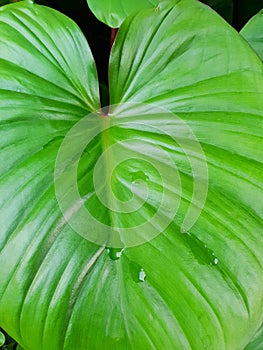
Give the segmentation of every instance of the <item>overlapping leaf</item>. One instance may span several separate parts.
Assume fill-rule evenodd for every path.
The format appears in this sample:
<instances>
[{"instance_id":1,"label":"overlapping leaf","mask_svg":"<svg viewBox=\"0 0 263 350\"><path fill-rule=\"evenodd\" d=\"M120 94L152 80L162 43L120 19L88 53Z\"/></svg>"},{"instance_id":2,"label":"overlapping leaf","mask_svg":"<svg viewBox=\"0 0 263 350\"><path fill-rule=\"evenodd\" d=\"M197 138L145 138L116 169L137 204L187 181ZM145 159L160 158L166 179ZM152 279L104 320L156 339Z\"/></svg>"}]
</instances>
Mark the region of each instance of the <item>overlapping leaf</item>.
<instances>
[{"instance_id":1,"label":"overlapping leaf","mask_svg":"<svg viewBox=\"0 0 263 350\"><path fill-rule=\"evenodd\" d=\"M242 35L256 52L263 61L263 10L261 10L258 14L253 17L249 21L240 32Z\"/></svg>"},{"instance_id":2,"label":"overlapping leaf","mask_svg":"<svg viewBox=\"0 0 263 350\"><path fill-rule=\"evenodd\" d=\"M157 11L147 10L130 17L122 25L113 48L110 65L110 94L112 106L108 115L92 114L81 135L90 133L91 127L103 129L81 154L78 170L78 191L85 200L86 207L99 220L106 224L123 228L150 221L158 209L163 192L162 178L154 168L157 163L167 167L166 160L160 156L165 151L178 171L183 191L177 214L159 236L147 243L115 252L93 243L76 233L69 223L70 215L63 216L57 202L54 184L54 171L58 152L69 130L89 113L98 109L98 87L94 62L84 38L74 23L53 10L36 5L15 4L4 7L0 12L0 87L1 207L0 264L1 268L0 299L0 325L27 350L62 349L167 349L243 349L262 322L263 291L262 244L262 183L263 71L261 62L240 36L208 8L195 1L181 0L162 4ZM132 190L130 183L143 180L152 191L143 206L131 215L111 211L94 196L93 171L100 156L109 148L107 161L103 169L106 175L112 161L125 154L125 146L129 156L113 173L111 184L117 199L129 200ZM191 203L195 182L194 167L201 154L181 148L185 127L189 128L198 140L206 157L209 174L209 189L206 203L198 220L185 234L179 229ZM168 190L167 215L178 188L172 179L164 184ZM153 112L156 108L167 109L158 119ZM178 136L177 144L166 133L169 129ZM65 177L65 199L72 192ZM88 235L93 233L89 222L84 222ZM83 139L72 138L73 148ZM144 107L136 114L138 104ZM105 123L111 126L104 132ZM173 119L166 116L175 113Z\"/></svg>"},{"instance_id":3,"label":"overlapping leaf","mask_svg":"<svg viewBox=\"0 0 263 350\"><path fill-rule=\"evenodd\" d=\"M5 342L5 338L4 334L0 331L0 346L2 346Z\"/></svg>"},{"instance_id":4,"label":"overlapping leaf","mask_svg":"<svg viewBox=\"0 0 263 350\"><path fill-rule=\"evenodd\" d=\"M263 346L263 324L258 330L250 343L246 346L244 350L261 350Z\"/></svg>"},{"instance_id":5,"label":"overlapping leaf","mask_svg":"<svg viewBox=\"0 0 263 350\"><path fill-rule=\"evenodd\" d=\"M91 0L87 0L89 6L91 10L99 20L103 22L109 26L115 28L120 27L120 26L124 19L134 12L144 9L150 8L154 9L158 5L159 1L157 0L128 0L124 1L120 0L105 0L101 1Z\"/></svg>"}]
</instances>

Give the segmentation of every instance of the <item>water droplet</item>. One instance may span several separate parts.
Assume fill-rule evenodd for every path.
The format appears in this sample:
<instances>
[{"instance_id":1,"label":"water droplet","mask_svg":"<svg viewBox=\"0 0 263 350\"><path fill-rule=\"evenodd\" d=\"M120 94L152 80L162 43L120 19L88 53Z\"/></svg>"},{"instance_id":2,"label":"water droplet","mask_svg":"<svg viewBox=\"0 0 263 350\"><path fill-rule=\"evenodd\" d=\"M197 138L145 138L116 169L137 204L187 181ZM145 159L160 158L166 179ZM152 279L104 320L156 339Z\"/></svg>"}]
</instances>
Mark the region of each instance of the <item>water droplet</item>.
<instances>
[{"instance_id":1,"label":"water droplet","mask_svg":"<svg viewBox=\"0 0 263 350\"><path fill-rule=\"evenodd\" d=\"M110 258L113 260L117 260L122 256L124 249L125 248L106 248L106 252L108 253Z\"/></svg>"},{"instance_id":2,"label":"water droplet","mask_svg":"<svg viewBox=\"0 0 263 350\"><path fill-rule=\"evenodd\" d=\"M214 264L216 257L214 251L208 247L208 245L198 238L190 233L185 233L182 237L187 246L198 262L198 263L203 264L210 264L210 265Z\"/></svg>"},{"instance_id":3,"label":"water droplet","mask_svg":"<svg viewBox=\"0 0 263 350\"><path fill-rule=\"evenodd\" d=\"M218 258L214 258L213 264L216 265L217 265L219 261Z\"/></svg>"},{"instance_id":4,"label":"water droplet","mask_svg":"<svg viewBox=\"0 0 263 350\"><path fill-rule=\"evenodd\" d=\"M142 267L139 273L139 281L144 282L146 277L146 274L143 268Z\"/></svg>"},{"instance_id":5,"label":"water droplet","mask_svg":"<svg viewBox=\"0 0 263 350\"><path fill-rule=\"evenodd\" d=\"M124 249L120 250L122 251L117 251L116 253L116 257L119 258L120 258L122 254Z\"/></svg>"}]
</instances>

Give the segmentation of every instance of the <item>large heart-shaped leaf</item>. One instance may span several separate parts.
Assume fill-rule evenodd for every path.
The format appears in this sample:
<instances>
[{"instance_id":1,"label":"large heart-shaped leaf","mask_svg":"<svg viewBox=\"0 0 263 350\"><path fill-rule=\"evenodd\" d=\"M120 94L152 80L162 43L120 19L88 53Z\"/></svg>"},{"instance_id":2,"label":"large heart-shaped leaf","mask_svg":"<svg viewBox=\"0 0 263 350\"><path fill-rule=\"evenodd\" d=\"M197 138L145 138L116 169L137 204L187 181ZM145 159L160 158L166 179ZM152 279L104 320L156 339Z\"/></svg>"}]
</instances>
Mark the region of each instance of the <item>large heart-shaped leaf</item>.
<instances>
[{"instance_id":1,"label":"large heart-shaped leaf","mask_svg":"<svg viewBox=\"0 0 263 350\"><path fill-rule=\"evenodd\" d=\"M120 26L124 19L134 12L139 11L143 9L151 8L153 9L157 7L159 0L124 0L126 1L118 0L99 0L101 1L93 0L87 0L89 6L91 10L99 20L113 28L121 27Z\"/></svg>"},{"instance_id":2,"label":"large heart-shaped leaf","mask_svg":"<svg viewBox=\"0 0 263 350\"><path fill-rule=\"evenodd\" d=\"M263 60L263 10L260 11L260 12L251 19L249 21L243 28L240 33L241 33L244 38L246 39L262 60Z\"/></svg>"},{"instance_id":3,"label":"large heart-shaped leaf","mask_svg":"<svg viewBox=\"0 0 263 350\"><path fill-rule=\"evenodd\" d=\"M0 325L27 350L36 349L96 349L243 349L262 322L263 291L262 244L262 150L263 72L262 63L240 36L212 11L196 1L183 0L160 4L158 11L146 10L128 18L121 27L113 47L110 64L110 96L112 105L106 115L99 111L98 86L94 62L84 37L73 22L55 11L38 5L20 4L4 6L0 11L0 89L1 151L0 174L1 210L0 263L1 269L0 298Z\"/></svg>"}]
</instances>

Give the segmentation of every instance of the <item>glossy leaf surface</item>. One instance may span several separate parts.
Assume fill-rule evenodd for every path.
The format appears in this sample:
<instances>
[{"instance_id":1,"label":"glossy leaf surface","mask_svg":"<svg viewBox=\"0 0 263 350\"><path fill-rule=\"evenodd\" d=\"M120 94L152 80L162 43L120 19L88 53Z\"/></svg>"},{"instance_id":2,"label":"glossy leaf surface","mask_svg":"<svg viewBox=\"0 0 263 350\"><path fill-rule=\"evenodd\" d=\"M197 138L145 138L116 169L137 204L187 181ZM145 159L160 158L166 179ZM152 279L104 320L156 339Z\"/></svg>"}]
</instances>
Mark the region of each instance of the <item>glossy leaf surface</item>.
<instances>
[{"instance_id":1,"label":"glossy leaf surface","mask_svg":"<svg viewBox=\"0 0 263 350\"><path fill-rule=\"evenodd\" d=\"M98 19L112 28L116 28L120 26L124 19L134 12L149 8L153 9L157 7L159 2L158 0L124 0L126 1L118 0L104 0L100 1L94 0L87 0L89 6L91 10Z\"/></svg>"},{"instance_id":2,"label":"glossy leaf surface","mask_svg":"<svg viewBox=\"0 0 263 350\"><path fill-rule=\"evenodd\" d=\"M129 17L122 25L113 48L110 64L110 95L112 105L107 115L97 112L99 105L98 86L94 62L84 37L73 22L55 11L41 6L20 4L4 6L0 12L0 121L0 176L1 207L0 264L1 268L0 299L0 325L27 350L147 349L243 349L262 322L263 291L262 244L262 185L263 75L262 63L239 35L211 10L196 1L183 0L160 4L158 11L146 10ZM150 230L137 230L140 224L152 222L165 196L166 211L161 211L156 221L162 232L143 244L126 247L98 245L90 240L97 228L80 217L78 228L85 228L87 236L76 231L71 220L79 209L77 201L70 202L74 187L70 181L76 175L79 194L86 209L103 225L120 230L136 227L134 235L149 238ZM181 230L191 207L195 208L190 216L196 220ZM62 214L57 199L66 205L67 212ZM98 195L106 193L107 203L101 203ZM85 147L84 142L91 134L96 137ZM141 202L146 186L150 194ZM124 211L135 207L139 202L141 206L133 212ZM208 192L206 198L206 185L208 173ZM167 217L171 221L164 227ZM96 169L98 177L92 177Z\"/></svg>"},{"instance_id":3,"label":"glossy leaf surface","mask_svg":"<svg viewBox=\"0 0 263 350\"><path fill-rule=\"evenodd\" d=\"M250 343L246 346L244 350L261 350L263 347L263 324L256 333Z\"/></svg>"},{"instance_id":4,"label":"glossy leaf surface","mask_svg":"<svg viewBox=\"0 0 263 350\"><path fill-rule=\"evenodd\" d=\"M263 61L263 10L260 11L260 12L251 19L249 21L240 32L242 36L246 39L251 46L256 52Z\"/></svg>"}]
</instances>

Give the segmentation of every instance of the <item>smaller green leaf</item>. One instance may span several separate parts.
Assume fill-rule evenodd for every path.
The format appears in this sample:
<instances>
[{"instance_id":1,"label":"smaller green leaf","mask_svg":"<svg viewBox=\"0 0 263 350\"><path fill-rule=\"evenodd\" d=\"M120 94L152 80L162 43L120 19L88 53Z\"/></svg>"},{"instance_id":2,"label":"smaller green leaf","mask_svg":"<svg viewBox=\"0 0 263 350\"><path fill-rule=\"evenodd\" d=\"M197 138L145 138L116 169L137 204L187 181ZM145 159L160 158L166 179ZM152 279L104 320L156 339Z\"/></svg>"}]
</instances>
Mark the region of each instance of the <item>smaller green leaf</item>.
<instances>
[{"instance_id":1,"label":"smaller green leaf","mask_svg":"<svg viewBox=\"0 0 263 350\"><path fill-rule=\"evenodd\" d=\"M0 330L0 346L4 345L5 341L5 336Z\"/></svg>"},{"instance_id":2,"label":"smaller green leaf","mask_svg":"<svg viewBox=\"0 0 263 350\"><path fill-rule=\"evenodd\" d=\"M260 12L250 19L240 32L242 36L246 39L251 46L256 52L261 59L262 61L263 59L263 8Z\"/></svg>"},{"instance_id":3,"label":"smaller green leaf","mask_svg":"<svg viewBox=\"0 0 263 350\"><path fill-rule=\"evenodd\" d=\"M87 0L90 9L98 19L107 25L113 28L118 28L121 24L125 18L126 18L131 14L138 11L149 8L153 8L153 9L157 7L160 1L156 0L124 0L126 1L120 0Z\"/></svg>"},{"instance_id":4,"label":"smaller green leaf","mask_svg":"<svg viewBox=\"0 0 263 350\"><path fill-rule=\"evenodd\" d=\"M263 348L263 323L256 333L249 344L246 346L244 350L262 350Z\"/></svg>"}]
</instances>

